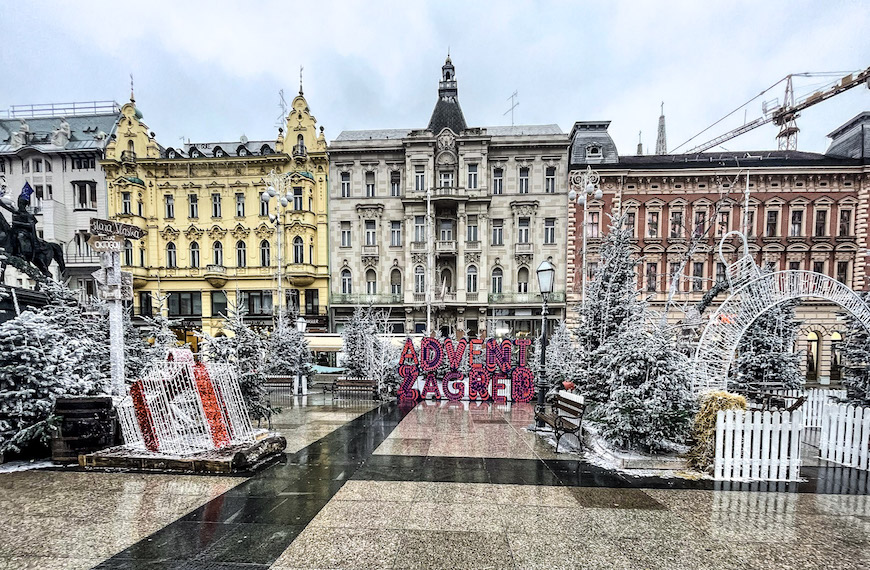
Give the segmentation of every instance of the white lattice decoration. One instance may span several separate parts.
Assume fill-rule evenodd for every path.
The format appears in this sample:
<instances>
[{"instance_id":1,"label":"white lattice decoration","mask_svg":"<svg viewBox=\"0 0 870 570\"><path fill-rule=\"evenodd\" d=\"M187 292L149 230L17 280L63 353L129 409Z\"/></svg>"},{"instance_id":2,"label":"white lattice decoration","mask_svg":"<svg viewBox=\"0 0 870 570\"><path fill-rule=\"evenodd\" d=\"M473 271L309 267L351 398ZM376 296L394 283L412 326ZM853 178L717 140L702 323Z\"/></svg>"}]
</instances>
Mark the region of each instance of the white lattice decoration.
<instances>
[{"instance_id":1,"label":"white lattice decoration","mask_svg":"<svg viewBox=\"0 0 870 570\"><path fill-rule=\"evenodd\" d=\"M711 316L703 332L695 353L693 369L693 384L696 391L726 388L728 373L741 337L757 318L766 311L785 301L810 297L823 299L839 305L848 311L870 331L870 307L847 286L826 275L809 271L783 271L762 275L749 256L752 267L747 266L747 255L732 266L736 279L732 281L729 272L729 280L732 284L731 294ZM724 260L720 245L720 257ZM730 233L722 238L723 243Z\"/></svg>"},{"instance_id":2,"label":"white lattice decoration","mask_svg":"<svg viewBox=\"0 0 870 570\"><path fill-rule=\"evenodd\" d=\"M140 381L133 384L128 394L118 405L119 418L126 445L131 449L155 451L169 455L188 455L246 442L253 441L253 430L239 385L232 368L224 364L196 364L189 350L175 349L170 351L168 361L155 361L149 365Z\"/></svg>"}]
</instances>

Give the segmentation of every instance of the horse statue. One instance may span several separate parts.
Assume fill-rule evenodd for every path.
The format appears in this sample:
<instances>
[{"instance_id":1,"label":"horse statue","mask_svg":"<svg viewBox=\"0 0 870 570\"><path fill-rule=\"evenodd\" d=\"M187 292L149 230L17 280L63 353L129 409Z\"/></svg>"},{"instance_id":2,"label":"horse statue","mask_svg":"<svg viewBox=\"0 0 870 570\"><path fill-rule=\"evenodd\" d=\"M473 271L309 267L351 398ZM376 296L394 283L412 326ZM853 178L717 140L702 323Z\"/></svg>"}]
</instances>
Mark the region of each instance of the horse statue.
<instances>
[{"instance_id":1,"label":"horse statue","mask_svg":"<svg viewBox=\"0 0 870 570\"><path fill-rule=\"evenodd\" d=\"M5 256L12 256L31 264L38 269L41 274L48 278L52 278L49 267L53 261L57 263L61 272L65 272L65 263L61 246L41 239L36 235L36 217L27 210L30 203L30 197L33 191L29 184L25 183L16 208L11 204L11 199L4 195L0 195L0 207L13 213L11 226L2 214L0 214L0 248L5 254L0 260L0 282L3 281L8 260Z\"/></svg>"}]
</instances>

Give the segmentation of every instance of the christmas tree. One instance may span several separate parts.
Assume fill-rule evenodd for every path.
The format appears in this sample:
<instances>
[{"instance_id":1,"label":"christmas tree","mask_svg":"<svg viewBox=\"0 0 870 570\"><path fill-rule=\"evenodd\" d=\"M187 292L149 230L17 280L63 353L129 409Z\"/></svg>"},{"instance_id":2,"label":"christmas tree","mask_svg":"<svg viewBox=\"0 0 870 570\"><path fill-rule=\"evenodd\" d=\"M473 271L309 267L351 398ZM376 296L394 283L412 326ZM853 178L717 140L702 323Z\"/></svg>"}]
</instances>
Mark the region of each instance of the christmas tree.
<instances>
[{"instance_id":1,"label":"christmas tree","mask_svg":"<svg viewBox=\"0 0 870 570\"><path fill-rule=\"evenodd\" d=\"M277 319L276 325L267 342L266 374L284 376L295 376L299 374L308 380L312 377L313 371L311 364L312 357L304 333L299 331L297 325L298 315L292 312L285 312L283 319Z\"/></svg>"},{"instance_id":2,"label":"christmas tree","mask_svg":"<svg viewBox=\"0 0 870 570\"><path fill-rule=\"evenodd\" d=\"M401 349L392 343L390 337L392 330L389 320L389 313L385 311L375 311L370 307L358 306L344 328L342 334L344 345L344 357L343 364L349 377L374 378L378 381L378 393L385 396L394 394L399 380L397 370L397 364Z\"/></svg>"},{"instance_id":3,"label":"christmas tree","mask_svg":"<svg viewBox=\"0 0 870 570\"><path fill-rule=\"evenodd\" d=\"M761 314L745 333L738 344L737 357L732 367L732 375L728 383L729 391L737 393L755 392L773 389L797 389L801 386L800 363L801 355L793 352L793 348L798 332L798 324L795 320L794 309L797 305L798 301L789 301L778 305Z\"/></svg>"},{"instance_id":4,"label":"christmas tree","mask_svg":"<svg viewBox=\"0 0 870 570\"><path fill-rule=\"evenodd\" d=\"M846 390L849 402L857 405L870 406L870 335L864 325L850 315L847 316L848 327L842 347L842 382ZM866 294L862 296L866 303L867 298Z\"/></svg>"},{"instance_id":5,"label":"christmas tree","mask_svg":"<svg viewBox=\"0 0 870 570\"><path fill-rule=\"evenodd\" d=\"M579 307L579 323L574 332L580 353L575 359L580 364L563 375L566 379L574 381L588 398L597 401L605 401L609 398L610 378L599 362L604 356L601 347L620 332L628 321L642 321L646 306L637 298L637 266L639 262L632 253L632 232L624 227L623 218L614 218L600 250L600 264L593 278L587 282L586 302Z\"/></svg>"},{"instance_id":6,"label":"christmas tree","mask_svg":"<svg viewBox=\"0 0 870 570\"><path fill-rule=\"evenodd\" d=\"M127 381L134 381L140 378L142 372L151 360L151 347L142 337L139 330L133 324L130 310L126 310L124 314L123 330L124 334L124 355L125 369L124 374Z\"/></svg>"}]
</instances>

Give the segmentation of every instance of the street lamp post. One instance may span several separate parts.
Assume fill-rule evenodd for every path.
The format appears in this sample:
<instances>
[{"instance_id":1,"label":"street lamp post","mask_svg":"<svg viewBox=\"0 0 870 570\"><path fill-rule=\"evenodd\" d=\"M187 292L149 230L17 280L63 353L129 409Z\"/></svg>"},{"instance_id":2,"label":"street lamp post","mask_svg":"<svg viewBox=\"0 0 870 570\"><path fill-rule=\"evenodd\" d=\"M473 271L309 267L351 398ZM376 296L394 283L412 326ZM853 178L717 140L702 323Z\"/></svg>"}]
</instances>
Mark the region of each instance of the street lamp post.
<instances>
[{"instance_id":1,"label":"street lamp post","mask_svg":"<svg viewBox=\"0 0 870 570\"><path fill-rule=\"evenodd\" d=\"M297 381L294 390L294 394L297 395L301 392L302 395L307 395L307 382L303 384L302 372L301 370L303 362L303 358L302 349L303 343L300 339L300 347L297 366ZM307 327L307 323L304 317L298 315L296 323L297 329L300 334L304 335Z\"/></svg>"},{"instance_id":2,"label":"street lamp post","mask_svg":"<svg viewBox=\"0 0 870 570\"><path fill-rule=\"evenodd\" d=\"M277 239L276 249L277 257L277 270L276 274L278 299L277 306L279 328L283 327L283 277L282 273L283 265L283 255L282 251L283 243L282 217L284 209L288 207L292 200L292 195L286 190L290 179L290 173L277 174L274 169L269 172L267 189L261 195L261 199L267 206L267 211L272 198L276 198L275 214L269 213L269 220L276 225Z\"/></svg>"},{"instance_id":3,"label":"street lamp post","mask_svg":"<svg viewBox=\"0 0 870 570\"><path fill-rule=\"evenodd\" d=\"M571 190L568 195L569 202L575 202L582 207L583 234L582 238L582 289L581 306L585 307L587 278L587 270L586 266L587 254L587 245L588 223L586 209L587 200L590 198L601 199L603 194L599 184L600 178L598 173L587 166L586 171L578 171L572 172L570 179Z\"/></svg>"},{"instance_id":4,"label":"street lamp post","mask_svg":"<svg viewBox=\"0 0 870 570\"><path fill-rule=\"evenodd\" d=\"M555 268L551 261L545 260L539 266L536 271L542 300L542 318L541 343L541 371L539 376L537 405L539 411L542 411L545 403L545 394L547 390L546 360L547 338L547 322L548 308L547 303L554 286ZM539 420L538 427L543 427L543 422Z\"/></svg>"}]
</instances>

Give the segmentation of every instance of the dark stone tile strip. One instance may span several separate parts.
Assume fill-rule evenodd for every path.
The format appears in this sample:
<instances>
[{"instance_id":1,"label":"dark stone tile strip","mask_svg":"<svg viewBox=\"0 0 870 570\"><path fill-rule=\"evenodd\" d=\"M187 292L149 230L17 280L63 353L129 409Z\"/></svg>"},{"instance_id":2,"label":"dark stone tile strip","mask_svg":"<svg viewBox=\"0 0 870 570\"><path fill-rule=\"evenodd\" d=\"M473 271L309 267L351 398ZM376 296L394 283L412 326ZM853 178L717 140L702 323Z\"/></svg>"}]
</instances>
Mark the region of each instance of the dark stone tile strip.
<instances>
[{"instance_id":1,"label":"dark stone tile strip","mask_svg":"<svg viewBox=\"0 0 870 570\"><path fill-rule=\"evenodd\" d=\"M278 463L105 561L96 567L101 570L170 568L188 570L221 569L227 570L268 568L342 486L365 462L408 412L409 408L387 403L358 417L296 453L288 455Z\"/></svg>"}]
</instances>

